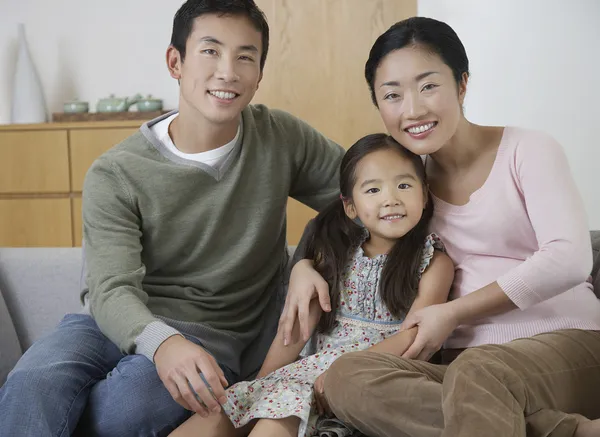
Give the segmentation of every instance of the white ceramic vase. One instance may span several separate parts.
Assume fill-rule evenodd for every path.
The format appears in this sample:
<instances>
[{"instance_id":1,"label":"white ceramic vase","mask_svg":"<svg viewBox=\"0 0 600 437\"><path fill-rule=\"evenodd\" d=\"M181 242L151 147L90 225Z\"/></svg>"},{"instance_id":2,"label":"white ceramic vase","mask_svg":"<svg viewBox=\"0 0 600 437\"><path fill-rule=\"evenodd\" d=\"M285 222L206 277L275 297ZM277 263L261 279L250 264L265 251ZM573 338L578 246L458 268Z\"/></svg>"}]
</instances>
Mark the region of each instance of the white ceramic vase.
<instances>
[{"instance_id":1,"label":"white ceramic vase","mask_svg":"<svg viewBox=\"0 0 600 437\"><path fill-rule=\"evenodd\" d=\"M13 97L11 111L11 123L43 123L47 121L47 115L45 101L40 80L38 76L30 54L25 35L25 31L24 24L20 23L18 29L18 53L13 86Z\"/></svg>"}]
</instances>

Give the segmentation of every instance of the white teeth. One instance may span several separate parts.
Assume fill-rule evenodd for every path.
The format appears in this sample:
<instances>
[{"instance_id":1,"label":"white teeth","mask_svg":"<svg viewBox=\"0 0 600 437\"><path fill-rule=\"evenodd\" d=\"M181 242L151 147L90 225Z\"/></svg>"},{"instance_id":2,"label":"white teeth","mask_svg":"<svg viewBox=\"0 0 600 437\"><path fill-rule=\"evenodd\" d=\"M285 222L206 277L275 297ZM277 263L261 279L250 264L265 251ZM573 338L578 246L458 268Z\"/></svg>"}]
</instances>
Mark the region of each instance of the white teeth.
<instances>
[{"instance_id":1,"label":"white teeth","mask_svg":"<svg viewBox=\"0 0 600 437\"><path fill-rule=\"evenodd\" d=\"M220 91L209 91L210 94L216 97L221 99L230 100L236 97L236 95L235 93Z\"/></svg>"},{"instance_id":2,"label":"white teeth","mask_svg":"<svg viewBox=\"0 0 600 437\"><path fill-rule=\"evenodd\" d=\"M435 123L428 123L428 124L415 127L408 128L407 131L413 134L417 134L422 133L429 130L434 127Z\"/></svg>"},{"instance_id":3,"label":"white teeth","mask_svg":"<svg viewBox=\"0 0 600 437\"><path fill-rule=\"evenodd\" d=\"M400 219L404 216L400 215L389 215L391 216L386 216L382 218L385 220L391 220Z\"/></svg>"}]
</instances>

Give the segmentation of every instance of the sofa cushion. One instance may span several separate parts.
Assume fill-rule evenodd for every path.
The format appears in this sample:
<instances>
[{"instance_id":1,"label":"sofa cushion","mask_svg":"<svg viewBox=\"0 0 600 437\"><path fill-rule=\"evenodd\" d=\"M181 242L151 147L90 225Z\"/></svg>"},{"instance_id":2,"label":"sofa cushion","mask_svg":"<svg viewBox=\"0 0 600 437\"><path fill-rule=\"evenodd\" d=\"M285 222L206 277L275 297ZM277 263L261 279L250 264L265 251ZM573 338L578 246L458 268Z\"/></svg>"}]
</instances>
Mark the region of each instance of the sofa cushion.
<instances>
[{"instance_id":1,"label":"sofa cushion","mask_svg":"<svg viewBox=\"0 0 600 437\"><path fill-rule=\"evenodd\" d=\"M22 354L22 350L10 315L6 306L1 289L0 292L0 375L0 387L4 382L7 375L16 363Z\"/></svg>"}]
</instances>

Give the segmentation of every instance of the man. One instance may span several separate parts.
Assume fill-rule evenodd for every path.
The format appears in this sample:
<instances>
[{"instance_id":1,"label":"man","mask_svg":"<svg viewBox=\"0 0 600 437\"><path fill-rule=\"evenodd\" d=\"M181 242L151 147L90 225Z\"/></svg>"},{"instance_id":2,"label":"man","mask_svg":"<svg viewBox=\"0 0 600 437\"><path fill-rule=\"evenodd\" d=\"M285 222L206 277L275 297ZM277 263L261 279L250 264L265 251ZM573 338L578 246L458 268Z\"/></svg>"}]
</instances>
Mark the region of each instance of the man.
<instances>
[{"instance_id":1,"label":"man","mask_svg":"<svg viewBox=\"0 0 600 437\"><path fill-rule=\"evenodd\" d=\"M167 60L170 75L180 83L179 111L146 123L139 131L99 158L87 173L83 194L84 247L88 288L82 294L86 312L66 316L53 333L33 345L19 362L0 391L0 436L34 436L80 434L88 436L166 435L194 411L204 416L219 411L224 399L224 387L257 372L275 333L284 289L286 261L285 214L288 195L318 210L338 196L338 167L344 150L289 114L249 104L260 83L268 50L269 32L265 17L252 0L188 0L176 13Z\"/></svg>"}]
</instances>

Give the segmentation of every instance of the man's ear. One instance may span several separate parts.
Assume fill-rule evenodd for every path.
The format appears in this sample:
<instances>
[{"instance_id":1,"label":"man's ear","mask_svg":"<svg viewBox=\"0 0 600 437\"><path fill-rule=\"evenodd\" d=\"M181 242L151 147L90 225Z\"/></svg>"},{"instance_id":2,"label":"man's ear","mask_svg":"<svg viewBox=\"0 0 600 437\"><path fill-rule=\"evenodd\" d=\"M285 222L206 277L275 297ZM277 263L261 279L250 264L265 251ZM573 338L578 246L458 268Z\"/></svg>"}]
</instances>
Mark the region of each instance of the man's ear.
<instances>
[{"instance_id":1,"label":"man's ear","mask_svg":"<svg viewBox=\"0 0 600 437\"><path fill-rule=\"evenodd\" d=\"M181 78L181 72L182 62L180 53L174 46L170 45L167 50L166 55L166 60L168 69L171 76L179 81Z\"/></svg>"},{"instance_id":2,"label":"man's ear","mask_svg":"<svg viewBox=\"0 0 600 437\"><path fill-rule=\"evenodd\" d=\"M356 219L358 216L356 209L353 202L352 203L352 199L343 198L342 201L343 202L344 210L348 218L352 220Z\"/></svg>"}]
</instances>

